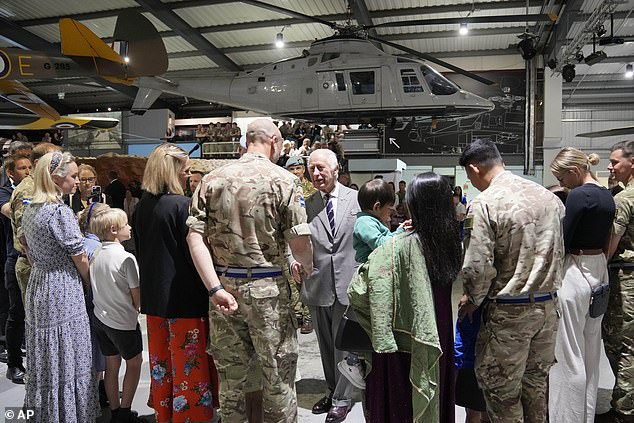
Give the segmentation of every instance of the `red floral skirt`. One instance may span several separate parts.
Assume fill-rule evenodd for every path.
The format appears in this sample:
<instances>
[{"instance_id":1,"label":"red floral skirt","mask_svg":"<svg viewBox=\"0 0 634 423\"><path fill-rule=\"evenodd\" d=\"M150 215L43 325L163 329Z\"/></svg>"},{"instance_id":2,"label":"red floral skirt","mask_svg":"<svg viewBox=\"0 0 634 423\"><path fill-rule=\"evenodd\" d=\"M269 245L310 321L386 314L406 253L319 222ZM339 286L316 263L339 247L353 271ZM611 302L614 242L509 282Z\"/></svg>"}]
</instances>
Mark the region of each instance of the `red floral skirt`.
<instances>
[{"instance_id":1,"label":"red floral skirt","mask_svg":"<svg viewBox=\"0 0 634 423\"><path fill-rule=\"evenodd\" d=\"M217 373L212 359L206 352L209 325L208 318L183 318L169 319L147 315L147 327L151 382L148 406L155 410L155 418L158 423L170 422L177 423L207 421L214 417L214 405L218 405L217 392Z\"/></svg>"}]
</instances>

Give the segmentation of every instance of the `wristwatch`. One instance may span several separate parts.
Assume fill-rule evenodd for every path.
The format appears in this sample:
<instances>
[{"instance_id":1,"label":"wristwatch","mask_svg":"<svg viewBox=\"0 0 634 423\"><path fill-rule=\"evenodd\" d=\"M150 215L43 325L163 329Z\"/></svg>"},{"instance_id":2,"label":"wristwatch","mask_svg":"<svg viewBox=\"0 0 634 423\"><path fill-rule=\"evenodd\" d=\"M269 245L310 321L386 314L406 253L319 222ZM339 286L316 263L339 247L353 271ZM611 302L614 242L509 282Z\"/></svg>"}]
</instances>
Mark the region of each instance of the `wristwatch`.
<instances>
[{"instance_id":1,"label":"wristwatch","mask_svg":"<svg viewBox=\"0 0 634 423\"><path fill-rule=\"evenodd\" d=\"M217 292L225 289L223 285L222 284L218 284L220 285L217 285L208 290L208 294L210 298L211 297Z\"/></svg>"}]
</instances>

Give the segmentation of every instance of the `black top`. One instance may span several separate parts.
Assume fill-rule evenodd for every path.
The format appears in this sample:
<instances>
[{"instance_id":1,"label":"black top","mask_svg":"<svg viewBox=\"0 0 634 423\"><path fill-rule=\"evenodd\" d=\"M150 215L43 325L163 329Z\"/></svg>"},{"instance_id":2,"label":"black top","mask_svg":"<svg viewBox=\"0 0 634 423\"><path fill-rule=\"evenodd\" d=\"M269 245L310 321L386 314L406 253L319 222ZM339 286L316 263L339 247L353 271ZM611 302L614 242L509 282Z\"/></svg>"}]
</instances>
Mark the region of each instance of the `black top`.
<instances>
[{"instance_id":1,"label":"black top","mask_svg":"<svg viewBox=\"0 0 634 423\"><path fill-rule=\"evenodd\" d=\"M10 219L0 213L0 219L3 229L4 237L6 244L6 256L15 259L19 258L19 252L14 248L13 239L13 235L11 223ZM10 202L11 196L15 188L11 185L0 187L0 207L5 204Z\"/></svg>"},{"instance_id":2,"label":"black top","mask_svg":"<svg viewBox=\"0 0 634 423\"><path fill-rule=\"evenodd\" d=\"M84 210L85 208L81 200L81 194L78 189L76 193L70 195L64 196L64 203L70 207L74 213L78 213ZM102 193L101 197L99 202L108 204L112 207L114 207L112 200L108 195ZM88 205L93 202L94 201L89 201Z\"/></svg>"},{"instance_id":3,"label":"black top","mask_svg":"<svg viewBox=\"0 0 634 423\"><path fill-rule=\"evenodd\" d=\"M615 203L610 191L605 188L592 183L587 183L570 191L566 201L566 214L564 220L564 238L566 250L575 249L599 249L604 248L611 229L615 214Z\"/></svg>"},{"instance_id":4,"label":"black top","mask_svg":"<svg viewBox=\"0 0 634 423\"><path fill-rule=\"evenodd\" d=\"M132 223L137 257L139 266L140 282L141 313L166 318L189 318L204 317L208 316L209 300L207 291L194 266L186 240L188 229L186 222L189 215L190 198L180 195L167 194L158 196L145 192L137 205L132 218Z\"/></svg>"}]
</instances>

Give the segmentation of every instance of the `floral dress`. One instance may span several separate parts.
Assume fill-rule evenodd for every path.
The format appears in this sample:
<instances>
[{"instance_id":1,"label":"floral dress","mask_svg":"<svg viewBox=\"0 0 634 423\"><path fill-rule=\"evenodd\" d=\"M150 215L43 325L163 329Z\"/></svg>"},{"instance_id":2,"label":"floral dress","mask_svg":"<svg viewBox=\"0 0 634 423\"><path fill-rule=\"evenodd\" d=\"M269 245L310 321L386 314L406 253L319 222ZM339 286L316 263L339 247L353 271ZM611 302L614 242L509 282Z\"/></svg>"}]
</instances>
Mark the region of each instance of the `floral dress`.
<instances>
[{"instance_id":1,"label":"floral dress","mask_svg":"<svg viewBox=\"0 0 634 423\"><path fill-rule=\"evenodd\" d=\"M71 208L61 203L30 204L25 210L22 223L32 263L32 267L26 293L25 312L27 354L26 407L36 408L36 421L42 423L93 423L99 414L99 407L96 378L92 368L92 352L89 320L87 315L81 278L71 258L83 251L83 237Z\"/></svg>"}]
</instances>

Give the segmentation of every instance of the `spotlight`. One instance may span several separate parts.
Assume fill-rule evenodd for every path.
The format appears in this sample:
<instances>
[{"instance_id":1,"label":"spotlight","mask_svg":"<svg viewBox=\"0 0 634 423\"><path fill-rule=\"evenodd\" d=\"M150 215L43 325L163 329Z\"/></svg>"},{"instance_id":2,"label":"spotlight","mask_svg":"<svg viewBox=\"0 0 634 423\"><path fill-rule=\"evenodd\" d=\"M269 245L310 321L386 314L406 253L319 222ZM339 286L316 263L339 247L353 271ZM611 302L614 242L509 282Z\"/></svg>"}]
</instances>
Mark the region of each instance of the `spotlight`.
<instances>
[{"instance_id":1,"label":"spotlight","mask_svg":"<svg viewBox=\"0 0 634 423\"><path fill-rule=\"evenodd\" d=\"M585 57L585 63L590 66L591 66L604 60L608 58L607 54L603 51L602 50L600 51L596 51Z\"/></svg>"},{"instance_id":2,"label":"spotlight","mask_svg":"<svg viewBox=\"0 0 634 423\"><path fill-rule=\"evenodd\" d=\"M518 49L521 55L524 60L530 60L536 56L537 52L535 48L533 39L529 38L526 38L520 41L518 45Z\"/></svg>"},{"instance_id":3,"label":"spotlight","mask_svg":"<svg viewBox=\"0 0 634 423\"><path fill-rule=\"evenodd\" d=\"M583 51L578 51L575 55L575 59L576 59L578 63L580 63L584 60L584 56L582 52Z\"/></svg>"},{"instance_id":4,"label":"spotlight","mask_svg":"<svg viewBox=\"0 0 634 423\"><path fill-rule=\"evenodd\" d=\"M459 32L460 35L467 35L469 30L468 29L467 23L460 23Z\"/></svg>"},{"instance_id":5,"label":"spotlight","mask_svg":"<svg viewBox=\"0 0 634 423\"><path fill-rule=\"evenodd\" d=\"M553 58L552 58L547 62L547 66L552 70L556 69L557 65L557 60Z\"/></svg>"},{"instance_id":6,"label":"spotlight","mask_svg":"<svg viewBox=\"0 0 634 423\"><path fill-rule=\"evenodd\" d=\"M601 37L607 33L607 31L602 23L596 27L596 35L599 37Z\"/></svg>"},{"instance_id":7,"label":"spotlight","mask_svg":"<svg viewBox=\"0 0 634 423\"><path fill-rule=\"evenodd\" d=\"M65 98L65 92L61 91L57 93L57 95L59 100L64 100Z\"/></svg>"},{"instance_id":8,"label":"spotlight","mask_svg":"<svg viewBox=\"0 0 634 423\"><path fill-rule=\"evenodd\" d=\"M281 48L284 47L284 38L282 32L279 32L278 34L277 32L275 44L277 48Z\"/></svg>"},{"instance_id":9,"label":"spotlight","mask_svg":"<svg viewBox=\"0 0 634 423\"><path fill-rule=\"evenodd\" d=\"M575 69L575 65L573 64L567 64L563 66L562 71L562 75L565 81L568 82L572 82L576 75Z\"/></svg>"},{"instance_id":10,"label":"spotlight","mask_svg":"<svg viewBox=\"0 0 634 423\"><path fill-rule=\"evenodd\" d=\"M634 68L632 64L627 64L626 66L625 77L630 79L634 77Z\"/></svg>"},{"instance_id":11,"label":"spotlight","mask_svg":"<svg viewBox=\"0 0 634 423\"><path fill-rule=\"evenodd\" d=\"M126 64L130 62L130 60L129 56L125 56L124 59L124 61Z\"/></svg>"}]
</instances>

